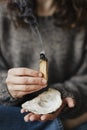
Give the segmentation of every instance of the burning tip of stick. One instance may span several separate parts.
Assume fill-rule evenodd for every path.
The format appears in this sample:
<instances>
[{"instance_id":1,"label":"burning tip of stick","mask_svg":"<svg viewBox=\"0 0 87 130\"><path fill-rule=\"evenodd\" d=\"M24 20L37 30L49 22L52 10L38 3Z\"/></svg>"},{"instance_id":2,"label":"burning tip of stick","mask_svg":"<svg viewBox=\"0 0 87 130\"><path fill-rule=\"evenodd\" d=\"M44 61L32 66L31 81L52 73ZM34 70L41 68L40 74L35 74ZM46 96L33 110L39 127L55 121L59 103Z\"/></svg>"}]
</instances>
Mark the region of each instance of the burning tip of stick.
<instances>
[{"instance_id":1,"label":"burning tip of stick","mask_svg":"<svg viewBox=\"0 0 87 130\"><path fill-rule=\"evenodd\" d=\"M45 53L45 51L41 51L40 54L40 59L45 60L47 60Z\"/></svg>"}]
</instances>

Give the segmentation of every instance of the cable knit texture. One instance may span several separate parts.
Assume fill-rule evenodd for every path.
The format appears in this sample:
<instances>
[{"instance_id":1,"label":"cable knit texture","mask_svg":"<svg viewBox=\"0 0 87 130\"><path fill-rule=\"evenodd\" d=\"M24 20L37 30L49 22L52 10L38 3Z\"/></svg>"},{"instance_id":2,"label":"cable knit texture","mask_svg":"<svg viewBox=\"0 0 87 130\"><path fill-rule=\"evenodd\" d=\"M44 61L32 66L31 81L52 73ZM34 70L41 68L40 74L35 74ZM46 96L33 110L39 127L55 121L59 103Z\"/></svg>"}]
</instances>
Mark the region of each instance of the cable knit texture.
<instances>
[{"instance_id":1,"label":"cable knit texture","mask_svg":"<svg viewBox=\"0 0 87 130\"><path fill-rule=\"evenodd\" d=\"M9 105L19 105L25 101L30 99L32 98L44 90L28 95L20 99L13 99L9 93L5 82L7 76L7 72L10 68L19 67L25 67L37 70L39 70L39 56L42 49L45 50L49 63L49 76L48 87L52 87L57 89L61 92L63 97L65 97L69 96L75 99L77 104L75 108L69 110L64 114L68 115L65 117L71 118L77 116L81 114L87 110L87 106L86 102L87 96L87 42L86 31L79 31L79 29L65 30L54 25L54 21L53 17L38 17L38 27L42 37L43 42L43 46L42 47L38 36L31 27L19 28L15 28L6 12L6 4L1 3L0 8L0 104Z\"/></svg>"}]
</instances>

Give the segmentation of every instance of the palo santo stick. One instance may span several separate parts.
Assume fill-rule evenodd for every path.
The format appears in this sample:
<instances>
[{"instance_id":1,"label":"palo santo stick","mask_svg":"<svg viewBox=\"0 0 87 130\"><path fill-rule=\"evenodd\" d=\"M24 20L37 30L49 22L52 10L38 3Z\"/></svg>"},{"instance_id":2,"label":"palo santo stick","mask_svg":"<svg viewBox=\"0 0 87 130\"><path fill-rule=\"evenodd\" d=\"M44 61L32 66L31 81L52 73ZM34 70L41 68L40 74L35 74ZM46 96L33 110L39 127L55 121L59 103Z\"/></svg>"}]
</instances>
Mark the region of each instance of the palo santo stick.
<instances>
[{"instance_id":1,"label":"palo santo stick","mask_svg":"<svg viewBox=\"0 0 87 130\"><path fill-rule=\"evenodd\" d=\"M41 52L40 55L40 72L44 73L43 74L43 76L47 81L48 79L48 62L47 57L46 57L44 52Z\"/></svg>"}]
</instances>

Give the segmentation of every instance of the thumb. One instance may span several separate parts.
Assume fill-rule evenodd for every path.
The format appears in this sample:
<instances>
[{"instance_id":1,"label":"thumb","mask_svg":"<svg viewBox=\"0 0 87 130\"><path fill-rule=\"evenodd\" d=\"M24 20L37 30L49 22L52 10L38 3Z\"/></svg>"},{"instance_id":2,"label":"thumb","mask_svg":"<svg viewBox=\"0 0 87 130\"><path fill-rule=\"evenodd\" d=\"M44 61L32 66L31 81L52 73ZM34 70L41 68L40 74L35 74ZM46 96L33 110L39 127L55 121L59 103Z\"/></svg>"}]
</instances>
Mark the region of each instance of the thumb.
<instances>
[{"instance_id":1,"label":"thumb","mask_svg":"<svg viewBox=\"0 0 87 130\"><path fill-rule=\"evenodd\" d=\"M73 108L75 105L75 100L73 98L69 97L68 96L65 100L67 105L68 105L69 108Z\"/></svg>"}]
</instances>

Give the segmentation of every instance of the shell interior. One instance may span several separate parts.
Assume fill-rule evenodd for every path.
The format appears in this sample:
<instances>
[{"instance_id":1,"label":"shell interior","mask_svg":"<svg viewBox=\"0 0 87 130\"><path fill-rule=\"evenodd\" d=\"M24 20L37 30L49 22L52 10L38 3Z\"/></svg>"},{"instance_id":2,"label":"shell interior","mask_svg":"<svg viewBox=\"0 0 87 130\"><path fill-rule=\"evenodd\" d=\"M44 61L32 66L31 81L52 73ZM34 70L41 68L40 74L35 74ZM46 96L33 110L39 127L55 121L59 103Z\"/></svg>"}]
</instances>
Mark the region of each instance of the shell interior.
<instances>
[{"instance_id":1,"label":"shell interior","mask_svg":"<svg viewBox=\"0 0 87 130\"><path fill-rule=\"evenodd\" d=\"M23 108L29 111L30 112L37 114L44 114L51 113L55 111L59 108L60 108L60 107L62 103L61 95L59 91L55 89L49 88L48 91L46 91L39 95L35 98L31 100L26 102L23 104L22 103L22 108Z\"/></svg>"}]
</instances>

